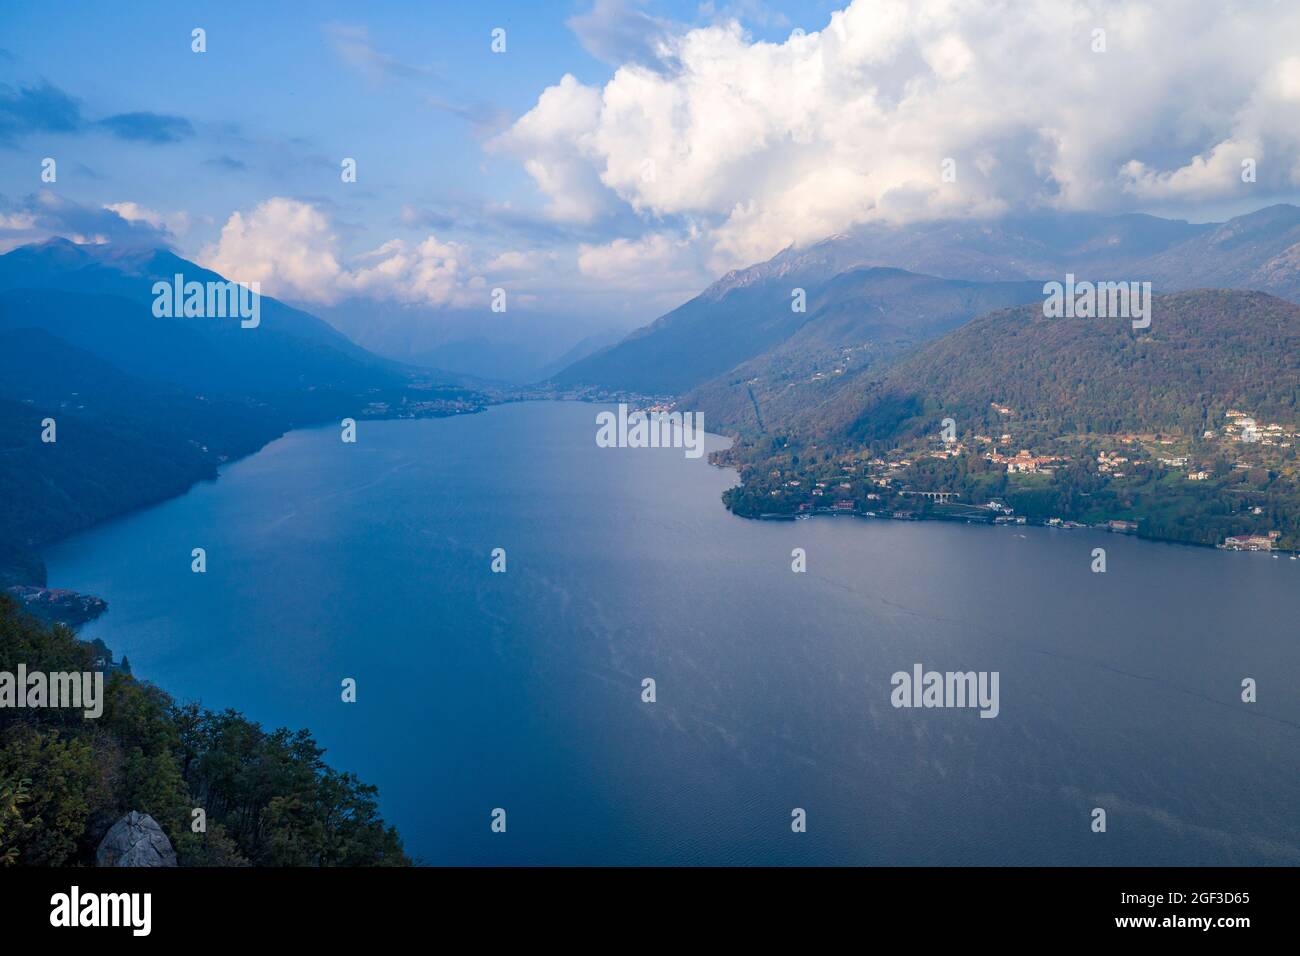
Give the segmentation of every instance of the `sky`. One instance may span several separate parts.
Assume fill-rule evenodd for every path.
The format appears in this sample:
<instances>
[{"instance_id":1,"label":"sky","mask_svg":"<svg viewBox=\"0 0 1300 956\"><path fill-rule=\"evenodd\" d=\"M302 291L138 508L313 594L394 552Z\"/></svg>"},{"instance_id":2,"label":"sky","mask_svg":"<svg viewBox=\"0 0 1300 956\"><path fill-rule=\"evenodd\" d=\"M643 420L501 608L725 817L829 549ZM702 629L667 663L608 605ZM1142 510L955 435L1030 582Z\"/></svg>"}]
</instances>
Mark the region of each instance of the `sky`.
<instances>
[{"instance_id":1,"label":"sky","mask_svg":"<svg viewBox=\"0 0 1300 956\"><path fill-rule=\"evenodd\" d=\"M687 299L725 272L867 222L991 216L1034 210L1143 211L1204 222L1300 197L1300 4L1214 0L1021 0L841 0L837 2L604 0L448 3L41 3L8 1L0 7L0 251L58 234L82 242L159 245L287 300L323 308L358 298L445 310L480 308L500 286L525 308L606 317L614 324L642 323ZM206 52L192 50L195 28L205 30ZM56 181L41 180L46 158L55 159ZM356 161L355 183L341 175L346 158Z\"/></svg>"}]
</instances>

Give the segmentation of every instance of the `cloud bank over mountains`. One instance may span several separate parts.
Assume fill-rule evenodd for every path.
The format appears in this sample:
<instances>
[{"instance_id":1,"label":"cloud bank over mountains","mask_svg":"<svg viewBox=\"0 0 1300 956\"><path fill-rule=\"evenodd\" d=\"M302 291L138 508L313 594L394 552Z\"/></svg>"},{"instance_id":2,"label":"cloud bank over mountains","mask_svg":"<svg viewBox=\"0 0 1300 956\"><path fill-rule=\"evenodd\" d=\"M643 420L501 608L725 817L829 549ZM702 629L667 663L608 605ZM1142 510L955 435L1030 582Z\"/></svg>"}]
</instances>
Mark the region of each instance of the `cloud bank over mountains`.
<instances>
[{"instance_id":1,"label":"cloud bank over mountains","mask_svg":"<svg viewBox=\"0 0 1300 956\"><path fill-rule=\"evenodd\" d=\"M795 31L782 43L752 41L735 21L672 34L652 20L659 63L628 62L602 87L587 86L568 74L540 94L536 105L489 145L522 161L554 218L581 224L626 204L648 222L671 217L690 221L714 271L760 261L791 243L808 243L860 223L990 215L1029 209L1120 210L1151 204L1293 193L1300 185L1300 59L1292 39L1300 33L1300 9L1293 5L1198 2L992 4L970 0L854 0L818 30ZM1256 183L1242 183L1242 161L1254 160ZM955 175L944 181L945 159Z\"/></svg>"},{"instance_id":2,"label":"cloud bank over mountains","mask_svg":"<svg viewBox=\"0 0 1300 956\"><path fill-rule=\"evenodd\" d=\"M327 216L310 203L279 197L261 203L247 214L236 211L224 225L218 242L201 250L199 260L204 266L244 282L259 281L269 290L311 303L330 304L354 294L440 307L464 305L471 289L482 291L484 278L471 274L467 250L457 244L440 242L432 236L415 245L395 238L356 258L350 268L340 263L339 241Z\"/></svg>"}]
</instances>

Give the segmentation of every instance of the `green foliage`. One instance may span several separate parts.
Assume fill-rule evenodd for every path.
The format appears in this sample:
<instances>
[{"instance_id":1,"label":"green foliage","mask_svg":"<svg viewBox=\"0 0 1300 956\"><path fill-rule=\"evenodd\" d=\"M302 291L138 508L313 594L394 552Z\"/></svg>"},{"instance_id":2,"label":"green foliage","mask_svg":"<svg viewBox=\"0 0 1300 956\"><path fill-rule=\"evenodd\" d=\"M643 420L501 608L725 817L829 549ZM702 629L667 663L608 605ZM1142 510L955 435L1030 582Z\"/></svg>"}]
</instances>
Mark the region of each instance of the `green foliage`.
<instances>
[{"instance_id":1,"label":"green foliage","mask_svg":"<svg viewBox=\"0 0 1300 956\"><path fill-rule=\"evenodd\" d=\"M29 825L24 819L19 806L30 800L30 781L7 778L0 778L0 866L9 866L16 862L18 854L17 841L25 834Z\"/></svg>"},{"instance_id":2,"label":"green foliage","mask_svg":"<svg viewBox=\"0 0 1300 956\"><path fill-rule=\"evenodd\" d=\"M1300 307L1262 293L1214 290L1155 297L1150 329L1136 330L1124 319L1044 319L1040 306L1029 306L986 315L899 360L869 381L853 381L817 411L805 434L869 444L885 440L895 442L935 431L939 415L955 418L961 429L1001 428L1006 421L990 408L993 401L1013 407L1017 425L1046 435L1094 434L1153 429L1195 436L1234 405L1271 419L1291 421L1300 416Z\"/></svg>"},{"instance_id":3,"label":"green foliage","mask_svg":"<svg viewBox=\"0 0 1300 956\"><path fill-rule=\"evenodd\" d=\"M38 866L59 866L76 857L77 846L93 810L103 806L107 798L105 782L95 761L95 748L88 740L68 736L53 728L42 730L30 725L19 725L5 734L0 752L0 779L26 780L28 797L19 808L23 824L11 847L18 862Z\"/></svg>"},{"instance_id":4,"label":"green foliage","mask_svg":"<svg viewBox=\"0 0 1300 956\"><path fill-rule=\"evenodd\" d=\"M116 671L106 681L104 715L92 721L60 709L0 710L0 865L72 865L93 863L95 848L113 822L130 809L151 814L171 840L182 866L349 866L410 864L396 832L379 818L375 788L325 765L322 750L307 731L267 730L232 710L214 713L192 705L178 706L164 691ZM14 602L0 596L0 670L15 671L20 661L31 671L92 670L93 649L61 626L47 627L22 614ZM207 832L191 832L194 808L206 811Z\"/></svg>"}]
</instances>

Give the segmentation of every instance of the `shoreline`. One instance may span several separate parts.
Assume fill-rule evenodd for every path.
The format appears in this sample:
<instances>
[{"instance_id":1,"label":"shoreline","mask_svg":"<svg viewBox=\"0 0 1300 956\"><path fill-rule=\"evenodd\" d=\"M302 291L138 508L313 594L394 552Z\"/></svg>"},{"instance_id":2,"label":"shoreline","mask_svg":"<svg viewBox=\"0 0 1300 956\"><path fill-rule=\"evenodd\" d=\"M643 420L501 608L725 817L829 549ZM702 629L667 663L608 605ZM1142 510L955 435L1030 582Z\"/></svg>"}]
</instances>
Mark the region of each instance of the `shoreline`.
<instances>
[{"instance_id":1,"label":"shoreline","mask_svg":"<svg viewBox=\"0 0 1300 956\"><path fill-rule=\"evenodd\" d=\"M965 515L942 516L912 513L902 516L892 513L867 513L843 510L824 509L796 514L768 513L757 515L745 515L726 508L729 513L744 520L767 521L795 521L816 518L840 518L844 517L874 521L933 522L953 523L994 527L1022 527L1064 531L1092 531L1132 538L1146 542L1234 553L1270 555L1279 558L1300 560L1300 550L1277 548L1270 549L1229 547L1221 544L1213 545L1167 538L1149 537L1136 532L1118 531L1103 525L1090 525L1079 523L1052 524L1048 522L998 522Z\"/></svg>"},{"instance_id":2,"label":"shoreline","mask_svg":"<svg viewBox=\"0 0 1300 956\"><path fill-rule=\"evenodd\" d=\"M179 493L110 516L33 548L44 571L44 554L46 550L87 532L187 494L201 483L217 481L227 466L249 459L292 432L324 427L326 422L310 422L289 429L255 449L221 463L215 475L197 479ZM364 419L368 421L396 421L449 418L484 413L493 407L534 402L568 402L591 405L610 404L628 400L628 396L610 397L568 393L559 395L529 394L526 386L513 394L497 397L472 410L423 415L378 415ZM758 515L741 514L724 505L724 511L747 520L800 520L806 517L850 517L876 520L935 521L996 526L997 521L969 515L929 515L912 512L904 517L891 513L867 513L826 508L800 514L767 513ZM1026 522L1003 522L1007 524L1070 530L1099 530L1158 543L1233 552L1266 553L1281 556L1300 555L1300 550L1235 548L1176 539L1144 536L1139 532L1122 532L1103 526L1065 523L1053 525L1048 522ZM735 448L740 436L705 430L704 435L730 442L728 448L706 453L705 460L713 467L732 470L737 475L737 487L742 486L737 465L731 462L715 461L714 457ZM30 586L53 590L47 580L37 584L25 582L14 586Z\"/></svg>"},{"instance_id":3,"label":"shoreline","mask_svg":"<svg viewBox=\"0 0 1300 956\"><path fill-rule=\"evenodd\" d=\"M772 521L793 521L816 517L848 517L862 519L900 521L933 521L994 526L1002 524L1063 530L1092 530L1125 535L1149 542L1233 552L1258 553L1290 558L1300 555L1300 550L1236 548L1175 539L1143 536L1140 532L1117 531L1104 525L1018 521L1003 522L977 515L939 515L911 512L904 515L892 512L873 513L823 508L797 514L771 513L752 515L737 513L724 503L722 508L732 515L747 520ZM46 551L83 534L184 496L202 483L217 481L228 466L247 460L293 432L326 427L327 421L316 421L290 428L247 453L222 461L214 475L196 479L180 492L112 515L31 548L44 573ZM534 402L568 402L591 405L611 404L629 399L626 395L613 398L588 394L528 394L527 387L521 387L516 393L497 397L474 409L422 415L379 415L363 417L367 421L398 421L448 418L485 413L493 407ZM97 618L107 611L107 602L98 596L50 586L46 575L42 573L40 582L16 582L3 589L32 588L71 595L101 603L102 607L91 619ZM735 447L739 436L705 430L706 436L730 442L730 447L707 453L704 459L713 467L732 470L739 477L739 470L735 463L714 460L718 456ZM76 630L88 621L75 622L59 621Z\"/></svg>"},{"instance_id":4,"label":"shoreline","mask_svg":"<svg viewBox=\"0 0 1300 956\"><path fill-rule=\"evenodd\" d=\"M44 591L68 594L103 603L103 608L90 619L99 618L107 609L107 602L98 595L85 594L49 584L45 556L49 549L63 544L81 535L129 518L157 506L183 497L204 483L217 482L228 467L252 458L289 434L328 426L328 421L305 422L286 430L243 454L232 456L218 464L214 474L197 477L182 490L146 503L107 515L86 525L35 545L24 546L23 555L34 559L40 569L39 580L14 580L0 588L0 592L9 593L13 589L34 588ZM479 414L494 406L509 403L511 398L488 402L474 410L417 415L381 415L367 416L358 412L358 421L386 421L429 420ZM89 621L74 623L56 618L48 619L76 629ZM0 569L11 574L18 571L18 564Z\"/></svg>"},{"instance_id":5,"label":"shoreline","mask_svg":"<svg viewBox=\"0 0 1300 956\"><path fill-rule=\"evenodd\" d=\"M303 423L288 429L254 449L221 462L213 475L197 478L181 491L135 507L120 511L30 548L30 552L37 557L44 572L46 552L79 536L128 518L157 506L183 497L202 484L218 481L225 470L234 465L249 460L292 433L330 427L330 421L323 420ZM359 421L380 422L435 420L483 414L493 408L535 402L547 403L610 404L608 400L572 395L557 396L529 395L522 387L519 392L491 399L473 410L417 415L360 415ZM0 589L5 592L9 588L35 588L57 592L70 590L51 586L45 574L40 582L16 582ZM704 431L704 436L734 442L734 436ZM736 470L732 465L709 461L716 468ZM711 452L703 456L707 462L715 452ZM100 596L86 594L81 596L96 599Z\"/></svg>"}]
</instances>

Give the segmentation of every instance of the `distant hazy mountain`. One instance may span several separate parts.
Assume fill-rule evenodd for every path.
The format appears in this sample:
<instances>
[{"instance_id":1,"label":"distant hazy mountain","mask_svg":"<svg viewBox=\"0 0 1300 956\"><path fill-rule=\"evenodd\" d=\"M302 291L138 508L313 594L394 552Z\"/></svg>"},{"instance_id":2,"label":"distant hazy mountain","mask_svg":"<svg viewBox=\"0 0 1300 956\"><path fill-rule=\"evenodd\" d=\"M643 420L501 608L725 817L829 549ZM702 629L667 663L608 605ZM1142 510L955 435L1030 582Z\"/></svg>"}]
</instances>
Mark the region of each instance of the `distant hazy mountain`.
<instances>
[{"instance_id":1,"label":"distant hazy mountain","mask_svg":"<svg viewBox=\"0 0 1300 956\"><path fill-rule=\"evenodd\" d=\"M936 279L893 269L856 269L840 261L836 240L828 240L797 258L775 260L743 275L731 274L689 302L617 344L597 352L560 372L553 380L566 385L590 385L655 394L679 394L730 371L729 378L748 379L762 370L739 367L754 356L768 356L770 366L780 365L793 356L872 343L916 342L940 333L990 308L1031 300L1041 289L1022 283L985 283ZM805 311L795 311L794 289L803 289Z\"/></svg>"},{"instance_id":2,"label":"distant hazy mountain","mask_svg":"<svg viewBox=\"0 0 1300 956\"><path fill-rule=\"evenodd\" d=\"M1041 282L981 282L941 279L894 269L867 267L842 272L817 288L806 322L783 341L699 386L682 399L685 406L704 413L707 421L726 428L765 431L767 424L778 424L823 401L850 380L906 348L941 335L988 311L1041 298Z\"/></svg>"},{"instance_id":3,"label":"distant hazy mountain","mask_svg":"<svg viewBox=\"0 0 1300 956\"><path fill-rule=\"evenodd\" d=\"M984 281L1050 280L1071 272L1080 278L1151 281L1159 292L1210 285L1261 290L1286 298L1300 299L1300 208L1280 204L1220 224L1193 224L1143 215L1052 214L991 221L950 221L897 226L870 225L801 249L789 248L765 263L729 273L694 299L618 343L572 365L554 377L561 384L681 394L805 332L804 326L817 309L853 310L853 290L830 288L833 277L863 267L890 267L950 280ZM809 298L808 314L790 312L792 289L805 288ZM836 344L850 347L860 344L850 338Z\"/></svg>"},{"instance_id":4,"label":"distant hazy mountain","mask_svg":"<svg viewBox=\"0 0 1300 956\"><path fill-rule=\"evenodd\" d=\"M40 327L111 362L128 373L202 390L245 394L286 392L305 387L353 388L398 383L407 377L400 365L365 351L320 319L263 295L260 302L260 325L255 329L241 328L238 318L157 318L152 313L154 281L172 282L177 273L187 281L223 281L223 277L163 250L115 251L54 240L20 248L0 257L0 328Z\"/></svg>"},{"instance_id":5,"label":"distant hazy mountain","mask_svg":"<svg viewBox=\"0 0 1300 956\"><path fill-rule=\"evenodd\" d=\"M1196 224L1139 214L1106 216L1090 213L1047 214L990 221L972 220L944 221L897 226L874 223L803 249L788 249L765 263L726 275L709 290L715 298L732 288L810 272L828 274L864 265L890 266L944 278L992 281L1058 278L1068 271L1082 277L1154 281L1164 291L1207 286L1254 288L1287 298L1300 292L1300 207L1280 203L1221 223Z\"/></svg>"},{"instance_id":6,"label":"distant hazy mountain","mask_svg":"<svg viewBox=\"0 0 1300 956\"><path fill-rule=\"evenodd\" d=\"M239 318L158 318L152 313L156 280L223 281L221 277L162 250L123 252L58 240L14 250L0 260L0 584L42 584L45 574L36 553L40 545L101 520L182 492L196 481L214 477L221 462L248 454L297 425L406 407L434 414L439 405L478 407L483 397L432 375L371 354L316 317L264 296L257 328L241 328ZM54 419L57 441L42 442L44 420Z\"/></svg>"},{"instance_id":7,"label":"distant hazy mountain","mask_svg":"<svg viewBox=\"0 0 1300 956\"><path fill-rule=\"evenodd\" d=\"M423 306L355 298L315 309L319 315L360 345L379 355L407 363L444 370L479 379L518 384L538 381L584 356L587 352L622 338L628 331L626 324L611 332L608 317L537 312L512 301L506 312L492 313L486 291L481 309L451 308L435 309ZM583 343L593 340L598 344L584 349Z\"/></svg>"},{"instance_id":8,"label":"distant hazy mountain","mask_svg":"<svg viewBox=\"0 0 1300 956\"><path fill-rule=\"evenodd\" d=\"M1300 207L1279 204L1263 209L1202 231L1173 247L1150 255L1135 266L1135 278L1150 277L1156 287L1168 290L1211 287L1258 289L1300 303Z\"/></svg>"},{"instance_id":9,"label":"distant hazy mountain","mask_svg":"<svg viewBox=\"0 0 1300 956\"><path fill-rule=\"evenodd\" d=\"M532 378L533 381L550 378L577 362L598 351L615 344L625 338L625 332L605 329L593 333L581 339L561 355L540 368Z\"/></svg>"}]
</instances>

